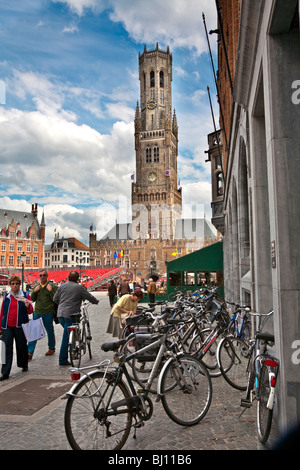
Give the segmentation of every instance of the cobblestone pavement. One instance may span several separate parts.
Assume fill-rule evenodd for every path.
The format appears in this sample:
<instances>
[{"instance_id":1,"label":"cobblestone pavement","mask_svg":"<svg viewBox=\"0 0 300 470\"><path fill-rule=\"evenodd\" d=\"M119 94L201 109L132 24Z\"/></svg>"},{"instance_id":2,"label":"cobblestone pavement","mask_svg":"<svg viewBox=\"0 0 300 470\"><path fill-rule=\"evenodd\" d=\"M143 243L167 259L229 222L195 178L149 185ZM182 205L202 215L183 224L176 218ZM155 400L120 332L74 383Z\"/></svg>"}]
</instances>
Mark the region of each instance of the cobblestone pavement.
<instances>
[{"instance_id":1,"label":"cobblestone pavement","mask_svg":"<svg viewBox=\"0 0 300 470\"><path fill-rule=\"evenodd\" d=\"M181 427L170 420L159 403L154 402L154 413L152 419L145 423L143 427L137 430L137 438L133 439L132 431L124 449L133 451L138 450L175 450L180 451L191 450L257 450L261 449L256 437L255 412L255 406L241 414L240 401L243 392L239 392L228 385L223 378L213 378L213 400L209 411L205 418L196 426L189 428ZM66 402L59 397L30 416L7 414L0 415L0 450L70 450L64 431L64 411ZM58 355L61 339L62 329L60 325L55 325L57 345L56 353L48 358L44 355L47 349L47 339L38 341L33 360L29 362L29 372L23 372L14 365L9 380L0 383L0 401L1 393L31 378L69 379L69 368L58 366ZM86 354L83 358L82 365L90 365L95 364L108 357L101 349L101 344L106 341L111 341L112 337L106 333L110 310L107 296L102 293L94 293L101 300L97 306L91 305L89 311L93 339L92 344L93 357L91 361ZM33 403L36 397L33 389L32 397Z\"/></svg>"}]
</instances>

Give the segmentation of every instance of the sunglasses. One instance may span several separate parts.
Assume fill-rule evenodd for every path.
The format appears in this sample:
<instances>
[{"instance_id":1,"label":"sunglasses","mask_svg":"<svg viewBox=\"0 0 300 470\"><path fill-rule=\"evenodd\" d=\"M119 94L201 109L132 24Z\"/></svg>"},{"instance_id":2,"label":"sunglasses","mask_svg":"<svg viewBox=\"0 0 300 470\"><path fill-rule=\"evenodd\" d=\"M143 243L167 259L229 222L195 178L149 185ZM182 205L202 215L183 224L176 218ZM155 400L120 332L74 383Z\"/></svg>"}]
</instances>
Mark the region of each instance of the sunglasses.
<instances>
[{"instance_id":1,"label":"sunglasses","mask_svg":"<svg viewBox=\"0 0 300 470\"><path fill-rule=\"evenodd\" d=\"M47 274L40 274L39 277L47 277Z\"/></svg>"},{"instance_id":2,"label":"sunglasses","mask_svg":"<svg viewBox=\"0 0 300 470\"><path fill-rule=\"evenodd\" d=\"M20 285L20 283L18 282L11 282L10 285Z\"/></svg>"}]
</instances>

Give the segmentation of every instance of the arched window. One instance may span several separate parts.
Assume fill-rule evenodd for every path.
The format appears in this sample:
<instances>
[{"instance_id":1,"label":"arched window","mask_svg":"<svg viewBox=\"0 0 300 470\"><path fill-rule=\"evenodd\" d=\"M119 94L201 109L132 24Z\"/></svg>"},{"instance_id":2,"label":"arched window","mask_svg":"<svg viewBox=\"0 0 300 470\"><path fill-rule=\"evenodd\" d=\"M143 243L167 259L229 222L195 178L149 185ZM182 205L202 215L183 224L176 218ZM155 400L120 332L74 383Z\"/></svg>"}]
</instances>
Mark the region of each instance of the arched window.
<instances>
[{"instance_id":1,"label":"arched window","mask_svg":"<svg viewBox=\"0 0 300 470\"><path fill-rule=\"evenodd\" d=\"M160 71L160 87L163 88L164 86L164 72L162 71Z\"/></svg>"},{"instance_id":2,"label":"arched window","mask_svg":"<svg viewBox=\"0 0 300 470\"><path fill-rule=\"evenodd\" d=\"M154 71L151 71L150 74L150 85L151 89L153 87L155 87L155 75Z\"/></svg>"},{"instance_id":3,"label":"arched window","mask_svg":"<svg viewBox=\"0 0 300 470\"><path fill-rule=\"evenodd\" d=\"M151 163L152 161L151 151L151 147L147 147L146 150L146 163Z\"/></svg>"},{"instance_id":4,"label":"arched window","mask_svg":"<svg viewBox=\"0 0 300 470\"><path fill-rule=\"evenodd\" d=\"M154 162L158 163L159 161L159 147L154 147L153 150L154 158Z\"/></svg>"}]
</instances>

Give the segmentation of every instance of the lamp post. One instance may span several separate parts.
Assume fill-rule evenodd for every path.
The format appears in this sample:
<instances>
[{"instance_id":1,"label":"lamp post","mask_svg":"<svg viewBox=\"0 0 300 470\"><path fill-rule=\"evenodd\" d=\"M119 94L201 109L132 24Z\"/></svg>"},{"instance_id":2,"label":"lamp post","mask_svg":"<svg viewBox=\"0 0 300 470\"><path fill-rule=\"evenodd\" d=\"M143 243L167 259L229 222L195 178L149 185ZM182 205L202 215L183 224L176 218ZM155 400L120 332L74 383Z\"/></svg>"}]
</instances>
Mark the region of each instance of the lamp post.
<instances>
[{"instance_id":1,"label":"lamp post","mask_svg":"<svg viewBox=\"0 0 300 470\"><path fill-rule=\"evenodd\" d=\"M22 265L22 290L24 290L24 263L26 259L26 255L23 251L20 257Z\"/></svg>"},{"instance_id":2,"label":"lamp post","mask_svg":"<svg viewBox=\"0 0 300 470\"><path fill-rule=\"evenodd\" d=\"M132 264L132 266L134 270L134 279L136 282L136 272L137 270L138 264L135 260Z\"/></svg>"}]
</instances>

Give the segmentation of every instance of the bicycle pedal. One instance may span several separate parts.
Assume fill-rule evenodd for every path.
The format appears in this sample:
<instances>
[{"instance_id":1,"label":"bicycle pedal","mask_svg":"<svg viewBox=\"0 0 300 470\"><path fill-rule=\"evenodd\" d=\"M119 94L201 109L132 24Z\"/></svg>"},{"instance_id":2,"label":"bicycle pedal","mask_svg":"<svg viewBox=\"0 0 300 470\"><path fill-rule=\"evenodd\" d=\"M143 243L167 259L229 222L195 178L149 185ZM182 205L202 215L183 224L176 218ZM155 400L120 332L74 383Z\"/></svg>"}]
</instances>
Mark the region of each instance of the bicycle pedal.
<instances>
[{"instance_id":1,"label":"bicycle pedal","mask_svg":"<svg viewBox=\"0 0 300 470\"><path fill-rule=\"evenodd\" d=\"M241 399L240 406L244 407L245 408L251 408L252 404L253 403L249 400L245 399Z\"/></svg>"}]
</instances>

